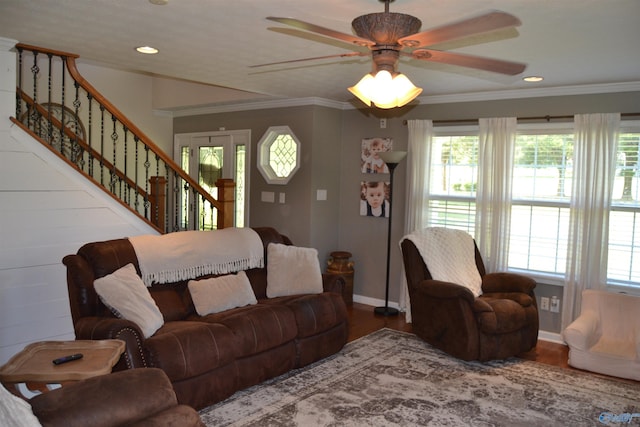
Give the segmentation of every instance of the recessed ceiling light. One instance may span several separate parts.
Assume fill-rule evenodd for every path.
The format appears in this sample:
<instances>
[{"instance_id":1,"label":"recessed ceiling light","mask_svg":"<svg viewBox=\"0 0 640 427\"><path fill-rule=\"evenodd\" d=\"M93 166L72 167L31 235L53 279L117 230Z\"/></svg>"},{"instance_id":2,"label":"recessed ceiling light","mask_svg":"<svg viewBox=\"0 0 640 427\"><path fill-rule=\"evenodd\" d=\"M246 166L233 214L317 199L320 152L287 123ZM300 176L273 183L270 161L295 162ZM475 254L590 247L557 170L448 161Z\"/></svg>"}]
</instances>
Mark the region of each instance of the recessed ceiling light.
<instances>
[{"instance_id":1,"label":"recessed ceiling light","mask_svg":"<svg viewBox=\"0 0 640 427\"><path fill-rule=\"evenodd\" d=\"M156 54L158 53L158 49L148 46L140 46L142 47L137 47L135 48L137 52L145 54Z\"/></svg>"},{"instance_id":2,"label":"recessed ceiling light","mask_svg":"<svg viewBox=\"0 0 640 427\"><path fill-rule=\"evenodd\" d=\"M528 76L523 78L523 80L527 82L539 82L544 80L544 78L540 76Z\"/></svg>"},{"instance_id":3,"label":"recessed ceiling light","mask_svg":"<svg viewBox=\"0 0 640 427\"><path fill-rule=\"evenodd\" d=\"M167 4L169 0L149 0L149 2L155 5L165 5Z\"/></svg>"}]
</instances>

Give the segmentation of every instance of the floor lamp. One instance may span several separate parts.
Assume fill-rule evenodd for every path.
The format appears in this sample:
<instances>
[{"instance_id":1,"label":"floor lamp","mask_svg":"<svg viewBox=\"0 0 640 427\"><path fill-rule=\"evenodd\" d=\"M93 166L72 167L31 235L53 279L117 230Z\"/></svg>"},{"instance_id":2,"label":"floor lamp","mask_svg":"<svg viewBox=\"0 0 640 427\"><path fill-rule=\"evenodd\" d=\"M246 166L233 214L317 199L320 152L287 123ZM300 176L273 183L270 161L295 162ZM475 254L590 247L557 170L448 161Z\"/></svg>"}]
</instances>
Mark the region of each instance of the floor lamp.
<instances>
[{"instance_id":1,"label":"floor lamp","mask_svg":"<svg viewBox=\"0 0 640 427\"><path fill-rule=\"evenodd\" d=\"M386 279L385 298L385 306L381 307L376 307L374 310L375 314L390 316L398 315L399 311L396 309L388 306L389 298L389 287L390 265L390 253L392 217L393 204L392 200L393 192L393 184L394 170L407 154L405 151L389 151L379 153L379 157L385 162L389 170L390 175L389 202L388 232L387 239Z\"/></svg>"}]
</instances>

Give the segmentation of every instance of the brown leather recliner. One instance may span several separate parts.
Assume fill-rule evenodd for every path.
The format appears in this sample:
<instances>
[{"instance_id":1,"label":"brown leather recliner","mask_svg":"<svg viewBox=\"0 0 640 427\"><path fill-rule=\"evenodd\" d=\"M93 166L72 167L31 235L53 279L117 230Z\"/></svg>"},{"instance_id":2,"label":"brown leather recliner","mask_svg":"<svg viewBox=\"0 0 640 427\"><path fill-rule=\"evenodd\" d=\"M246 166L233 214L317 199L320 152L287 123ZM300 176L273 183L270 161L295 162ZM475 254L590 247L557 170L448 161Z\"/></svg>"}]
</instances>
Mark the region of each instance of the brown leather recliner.
<instances>
[{"instance_id":1,"label":"brown leather recliner","mask_svg":"<svg viewBox=\"0 0 640 427\"><path fill-rule=\"evenodd\" d=\"M140 368L100 376L69 384L55 390L38 395L29 401L34 414L44 427L59 427L90 426L94 427L129 426L157 426L205 427L196 410L186 405L179 405L171 383L162 370L155 368Z\"/></svg>"},{"instance_id":2,"label":"brown leather recliner","mask_svg":"<svg viewBox=\"0 0 640 427\"><path fill-rule=\"evenodd\" d=\"M539 325L537 305L534 293L536 282L532 279L525 276L512 273L487 273L479 250L475 245L475 255L476 265L482 279L482 295L477 297L467 288L454 283L434 280L419 251L411 240L403 239L401 246L410 300L413 332L430 344L460 359L485 361L495 359L503 359L531 350L537 343Z\"/></svg>"}]
</instances>

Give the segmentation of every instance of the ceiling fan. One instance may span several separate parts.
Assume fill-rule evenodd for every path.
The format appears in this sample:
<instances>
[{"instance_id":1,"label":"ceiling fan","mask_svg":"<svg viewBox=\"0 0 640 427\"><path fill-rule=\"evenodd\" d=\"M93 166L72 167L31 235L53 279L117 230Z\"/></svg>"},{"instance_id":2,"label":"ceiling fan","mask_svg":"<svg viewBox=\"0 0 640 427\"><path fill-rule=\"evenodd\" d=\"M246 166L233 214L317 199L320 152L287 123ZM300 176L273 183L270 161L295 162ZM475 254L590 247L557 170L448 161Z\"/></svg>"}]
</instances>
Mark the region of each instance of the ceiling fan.
<instances>
[{"instance_id":1,"label":"ceiling fan","mask_svg":"<svg viewBox=\"0 0 640 427\"><path fill-rule=\"evenodd\" d=\"M509 75L515 75L524 71L526 64L431 49L427 47L462 38L521 25L519 18L504 12L496 11L433 29L419 32L422 24L418 18L406 14L389 12L389 3L395 0L379 0L385 3L385 11L381 13L373 13L360 16L351 21L356 36L344 33L293 18L279 17L266 17L270 20L346 42L358 46L369 48L373 59L373 73L384 69L394 74L400 55L408 56L415 59L455 65ZM336 57L365 56L369 53L359 52L277 62L252 66L256 67Z\"/></svg>"}]
</instances>

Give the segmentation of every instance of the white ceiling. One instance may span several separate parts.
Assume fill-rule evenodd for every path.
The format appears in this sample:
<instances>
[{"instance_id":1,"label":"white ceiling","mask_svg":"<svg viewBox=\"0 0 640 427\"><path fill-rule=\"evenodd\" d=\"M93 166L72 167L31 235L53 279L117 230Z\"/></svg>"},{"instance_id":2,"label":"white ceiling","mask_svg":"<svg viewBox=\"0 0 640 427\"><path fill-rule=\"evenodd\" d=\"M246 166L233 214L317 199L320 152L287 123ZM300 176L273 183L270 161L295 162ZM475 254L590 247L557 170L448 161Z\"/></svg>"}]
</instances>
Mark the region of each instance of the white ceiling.
<instances>
[{"instance_id":1,"label":"white ceiling","mask_svg":"<svg viewBox=\"0 0 640 427\"><path fill-rule=\"evenodd\" d=\"M354 99L346 89L371 69L370 57L340 58L254 68L248 66L279 61L352 52L352 47L344 43L309 33L305 36L288 34L292 29L264 18L268 16L293 17L341 32L351 33L351 19L366 13L382 12L385 4L377 0L171 0L161 7L144 0L0 0L0 36L39 46L79 54L81 60L99 65L247 91L279 98L298 98L315 97L344 102ZM398 68L429 96L529 88L557 88L569 86L640 82L640 0L398 0L390 4L390 11L413 15L422 20L422 31L495 10L501 10L519 17L523 24L514 31L505 31L435 47L440 49L526 63L528 69L520 76L507 76L402 58ZM134 46L149 45L159 49L160 53L152 56L135 53ZM535 85L521 81L523 75L542 75L546 80Z\"/></svg>"}]
</instances>

